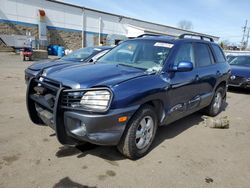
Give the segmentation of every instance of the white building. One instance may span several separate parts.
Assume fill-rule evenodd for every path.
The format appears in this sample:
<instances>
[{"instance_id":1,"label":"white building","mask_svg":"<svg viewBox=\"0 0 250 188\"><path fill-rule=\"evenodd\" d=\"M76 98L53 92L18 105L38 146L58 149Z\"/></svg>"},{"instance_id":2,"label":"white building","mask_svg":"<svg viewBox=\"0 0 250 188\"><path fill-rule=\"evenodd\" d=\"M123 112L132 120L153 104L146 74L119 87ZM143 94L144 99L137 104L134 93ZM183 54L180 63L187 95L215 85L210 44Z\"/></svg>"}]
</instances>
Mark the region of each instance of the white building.
<instances>
[{"instance_id":1,"label":"white building","mask_svg":"<svg viewBox=\"0 0 250 188\"><path fill-rule=\"evenodd\" d=\"M49 44L59 44L64 46L67 48L75 49L84 46L90 46L102 44L110 44L125 38L135 37L139 35L147 33L150 34L161 34L175 36L185 33L201 34L163 25L127 17L91 9L75 5L53 0L1 0L0 13L0 34L11 35L9 34L22 35L30 34L40 40L48 40ZM214 40L218 40L219 38L215 36L208 35L206 36L214 38Z\"/></svg>"}]
</instances>

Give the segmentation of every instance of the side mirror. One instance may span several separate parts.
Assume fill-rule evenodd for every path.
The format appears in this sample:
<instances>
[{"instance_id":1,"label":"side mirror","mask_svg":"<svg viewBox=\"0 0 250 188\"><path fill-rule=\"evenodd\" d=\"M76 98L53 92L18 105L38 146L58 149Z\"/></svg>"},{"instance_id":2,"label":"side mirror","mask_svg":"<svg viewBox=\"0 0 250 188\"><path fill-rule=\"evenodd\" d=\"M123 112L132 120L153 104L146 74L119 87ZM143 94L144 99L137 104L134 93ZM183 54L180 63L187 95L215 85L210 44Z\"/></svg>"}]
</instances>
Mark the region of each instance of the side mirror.
<instances>
[{"instance_id":1,"label":"side mirror","mask_svg":"<svg viewBox=\"0 0 250 188\"><path fill-rule=\"evenodd\" d=\"M186 72L194 70L193 69L193 63L191 62L186 61L182 61L178 63L177 66L174 66L173 71L178 72Z\"/></svg>"}]
</instances>

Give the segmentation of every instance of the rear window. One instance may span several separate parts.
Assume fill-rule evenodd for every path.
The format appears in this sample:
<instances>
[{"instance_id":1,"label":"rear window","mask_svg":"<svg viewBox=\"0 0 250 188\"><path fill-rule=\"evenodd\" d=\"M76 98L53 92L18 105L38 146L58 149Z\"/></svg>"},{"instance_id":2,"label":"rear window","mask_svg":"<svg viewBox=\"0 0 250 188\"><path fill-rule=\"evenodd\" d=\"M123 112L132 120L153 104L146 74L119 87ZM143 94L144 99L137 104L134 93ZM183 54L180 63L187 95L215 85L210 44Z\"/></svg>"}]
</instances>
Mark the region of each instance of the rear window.
<instances>
[{"instance_id":1,"label":"rear window","mask_svg":"<svg viewBox=\"0 0 250 188\"><path fill-rule=\"evenodd\" d=\"M216 57L216 61L219 63L222 63L226 61L225 57L222 51L219 46L215 45L212 45L212 47L214 51Z\"/></svg>"}]
</instances>

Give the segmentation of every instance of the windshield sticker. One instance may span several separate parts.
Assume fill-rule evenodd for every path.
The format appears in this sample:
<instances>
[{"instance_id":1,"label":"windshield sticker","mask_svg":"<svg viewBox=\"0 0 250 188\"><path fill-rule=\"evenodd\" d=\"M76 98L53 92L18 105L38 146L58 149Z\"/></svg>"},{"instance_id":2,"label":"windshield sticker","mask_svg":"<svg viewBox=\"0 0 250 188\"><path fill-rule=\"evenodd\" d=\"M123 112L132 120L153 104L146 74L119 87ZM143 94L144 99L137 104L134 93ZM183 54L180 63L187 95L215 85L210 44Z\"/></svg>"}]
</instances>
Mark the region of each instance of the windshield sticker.
<instances>
[{"instance_id":1,"label":"windshield sticker","mask_svg":"<svg viewBox=\"0 0 250 188\"><path fill-rule=\"evenodd\" d=\"M153 45L155 46L168 48L172 48L173 46L173 44L169 43L157 42Z\"/></svg>"}]
</instances>

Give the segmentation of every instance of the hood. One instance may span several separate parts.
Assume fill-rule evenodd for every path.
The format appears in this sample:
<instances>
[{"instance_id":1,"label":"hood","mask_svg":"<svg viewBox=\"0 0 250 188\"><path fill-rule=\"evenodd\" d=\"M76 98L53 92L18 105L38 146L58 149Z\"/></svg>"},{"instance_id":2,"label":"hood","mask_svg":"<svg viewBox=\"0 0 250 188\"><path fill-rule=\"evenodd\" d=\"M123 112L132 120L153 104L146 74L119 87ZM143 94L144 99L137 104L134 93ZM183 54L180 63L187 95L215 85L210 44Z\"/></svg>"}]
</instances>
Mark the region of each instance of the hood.
<instances>
[{"instance_id":1,"label":"hood","mask_svg":"<svg viewBox=\"0 0 250 188\"><path fill-rule=\"evenodd\" d=\"M59 71L54 72L50 74L47 74L47 77L56 80L60 82L64 85L68 86L74 89L84 88L88 88L96 86L112 86L133 78L141 76L147 75L144 71L136 68L119 65L107 64L103 63L99 63L97 64L93 64L73 66L68 67L63 69Z\"/></svg>"},{"instance_id":2,"label":"hood","mask_svg":"<svg viewBox=\"0 0 250 188\"><path fill-rule=\"evenodd\" d=\"M231 65L231 69L232 73L231 74L236 76L247 77L245 78L250 78L250 67L243 66Z\"/></svg>"},{"instance_id":3,"label":"hood","mask_svg":"<svg viewBox=\"0 0 250 188\"><path fill-rule=\"evenodd\" d=\"M74 64L79 62L70 61L66 61L58 59L54 60L49 59L47 60L42 60L35 63L28 67L30 69L34 71L40 71L42 69L51 67L60 65L65 64Z\"/></svg>"}]
</instances>

